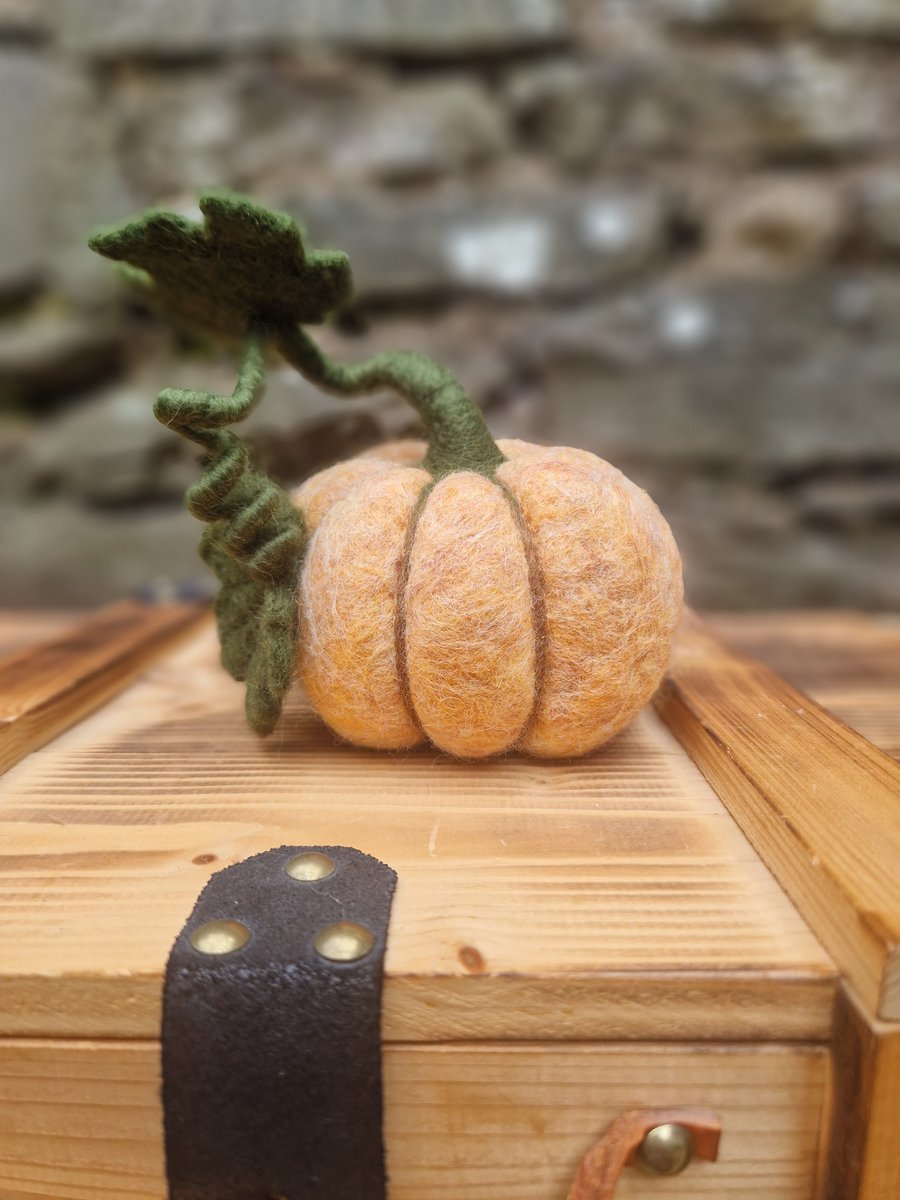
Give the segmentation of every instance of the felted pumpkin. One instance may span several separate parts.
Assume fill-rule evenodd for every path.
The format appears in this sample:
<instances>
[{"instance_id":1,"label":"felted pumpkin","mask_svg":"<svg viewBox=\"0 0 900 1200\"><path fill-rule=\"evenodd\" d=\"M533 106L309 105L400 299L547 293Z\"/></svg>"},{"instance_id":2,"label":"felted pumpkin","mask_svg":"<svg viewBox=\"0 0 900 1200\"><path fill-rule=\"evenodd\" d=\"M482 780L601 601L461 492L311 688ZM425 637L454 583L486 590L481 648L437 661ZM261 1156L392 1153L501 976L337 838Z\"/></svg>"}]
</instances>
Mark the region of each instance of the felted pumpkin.
<instances>
[{"instance_id":1,"label":"felted pumpkin","mask_svg":"<svg viewBox=\"0 0 900 1200\"><path fill-rule=\"evenodd\" d=\"M237 198L216 193L201 200L206 226L158 212L91 240L95 249L149 273L141 281L202 328L247 333L247 347L233 396L166 390L156 400L157 417L205 447L205 475L188 494L189 509L208 523L200 550L222 582L216 605L225 666L248 683L247 718L261 734L274 728L286 689L299 680L317 712L340 737L359 745L396 750L428 741L449 754L479 759L513 749L540 757L581 756L622 728L652 695L665 671L682 601L680 561L670 530L650 498L611 465L586 451L492 440L480 413L450 373L422 356L397 352L347 367L329 360L298 323L319 320L349 293L349 265L335 252L307 254L294 222ZM227 426L245 416L261 393L266 340L307 378L342 396L392 386L414 403L425 427L428 441L395 443L322 471L288 495L250 467L246 450Z\"/></svg>"},{"instance_id":2,"label":"felted pumpkin","mask_svg":"<svg viewBox=\"0 0 900 1200\"><path fill-rule=\"evenodd\" d=\"M313 705L335 731L357 744L388 748L409 747L427 738L445 752L480 758L514 748L542 758L584 754L617 732L651 696L663 674L681 604L680 563L669 529L651 500L617 470L588 452L502 440L497 446L504 457L491 476L461 467L436 481L420 466L428 447L414 444L351 460L314 476L293 493L312 536L301 573L299 677Z\"/></svg>"}]
</instances>

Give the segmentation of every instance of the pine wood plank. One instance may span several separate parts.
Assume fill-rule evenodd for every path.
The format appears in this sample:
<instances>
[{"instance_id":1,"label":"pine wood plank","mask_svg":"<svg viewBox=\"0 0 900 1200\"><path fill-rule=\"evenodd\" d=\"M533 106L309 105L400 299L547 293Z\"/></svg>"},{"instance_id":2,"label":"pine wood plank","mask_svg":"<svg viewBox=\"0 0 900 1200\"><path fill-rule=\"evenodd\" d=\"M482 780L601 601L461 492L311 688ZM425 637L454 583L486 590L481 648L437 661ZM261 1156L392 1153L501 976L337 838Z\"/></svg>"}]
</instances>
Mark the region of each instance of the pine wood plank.
<instances>
[{"instance_id":1,"label":"pine wood plank","mask_svg":"<svg viewBox=\"0 0 900 1200\"><path fill-rule=\"evenodd\" d=\"M825 1200L895 1200L900 1194L900 1027L872 1019L845 985L838 996L834 1036L835 1080L833 1119L826 1170Z\"/></svg>"},{"instance_id":2,"label":"pine wood plank","mask_svg":"<svg viewBox=\"0 0 900 1200\"><path fill-rule=\"evenodd\" d=\"M896 761L900 761L900 682L896 688L816 688L812 695L817 702Z\"/></svg>"},{"instance_id":3,"label":"pine wood plank","mask_svg":"<svg viewBox=\"0 0 900 1200\"><path fill-rule=\"evenodd\" d=\"M186 603L152 604L129 599L101 610L49 640L26 648L0 662L0 774L119 692L149 662L207 614L202 606Z\"/></svg>"},{"instance_id":4,"label":"pine wood plank","mask_svg":"<svg viewBox=\"0 0 900 1200\"><path fill-rule=\"evenodd\" d=\"M693 1163L681 1176L663 1180L627 1168L616 1191L617 1200L703 1200L814 1200L817 1144L828 1072L827 1055L821 1048L799 1046L733 1047L634 1045L627 1047L536 1044L530 1045L389 1046L385 1052L385 1125L391 1200L549 1200L565 1195L582 1155L610 1121L627 1108L673 1104L711 1107L721 1116L724 1129L717 1163ZM0 1194L7 1200L163 1200L165 1194L157 1045L153 1043L12 1041L0 1042Z\"/></svg>"},{"instance_id":5,"label":"pine wood plank","mask_svg":"<svg viewBox=\"0 0 900 1200\"><path fill-rule=\"evenodd\" d=\"M29 646L58 635L68 630L84 618L85 613L75 610L32 610L0 609L0 660Z\"/></svg>"},{"instance_id":6,"label":"pine wood plank","mask_svg":"<svg viewBox=\"0 0 900 1200\"><path fill-rule=\"evenodd\" d=\"M900 688L900 617L889 614L872 614L843 610L798 610L783 612L703 614L703 624L733 648L762 661L798 688L814 695L821 689L883 686L890 689Z\"/></svg>"},{"instance_id":7,"label":"pine wood plank","mask_svg":"<svg viewBox=\"0 0 900 1200\"><path fill-rule=\"evenodd\" d=\"M515 757L481 765L461 764L426 750L392 756L340 746L295 696L278 737L262 743L244 727L240 689L219 668L214 633L204 629L113 702L10 771L0 788L0 1034L154 1038L159 1027L161 982L169 947L212 869L278 844L352 843L392 864L400 875L386 965L384 1033L387 1040L495 1038L827 1038L835 983L834 967L694 765L654 714L647 711L611 745L588 759L548 765Z\"/></svg>"},{"instance_id":8,"label":"pine wood plank","mask_svg":"<svg viewBox=\"0 0 900 1200\"><path fill-rule=\"evenodd\" d=\"M687 624L678 645L669 678L657 697L658 711L706 775L741 826L870 1009L885 1020L900 1019L900 765L761 664L727 650L694 620Z\"/></svg>"},{"instance_id":9,"label":"pine wood plank","mask_svg":"<svg viewBox=\"0 0 900 1200\"><path fill-rule=\"evenodd\" d=\"M892 757L900 760L900 616L824 611L814 612L704 615L704 622L734 648L759 659Z\"/></svg>"}]
</instances>

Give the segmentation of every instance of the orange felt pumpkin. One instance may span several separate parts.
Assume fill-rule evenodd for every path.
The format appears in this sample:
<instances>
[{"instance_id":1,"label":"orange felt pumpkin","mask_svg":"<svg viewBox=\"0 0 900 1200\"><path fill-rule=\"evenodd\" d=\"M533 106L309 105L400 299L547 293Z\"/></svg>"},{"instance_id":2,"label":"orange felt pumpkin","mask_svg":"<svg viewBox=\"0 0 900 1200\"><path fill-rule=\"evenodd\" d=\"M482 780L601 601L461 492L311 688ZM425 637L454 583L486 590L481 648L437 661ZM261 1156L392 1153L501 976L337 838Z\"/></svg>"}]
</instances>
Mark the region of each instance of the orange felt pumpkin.
<instances>
[{"instance_id":1,"label":"orange felt pumpkin","mask_svg":"<svg viewBox=\"0 0 900 1200\"><path fill-rule=\"evenodd\" d=\"M682 602L680 559L668 527L650 498L613 467L586 451L498 441L505 460L490 478L471 470L451 471L436 482L420 465L427 444L410 442L383 447L317 474L292 493L312 535L301 574L298 675L314 707L338 734L360 745L396 749L429 740L450 754L479 758L514 748L539 757L582 755L610 738L647 702L663 676Z\"/></svg>"},{"instance_id":2,"label":"orange felt pumpkin","mask_svg":"<svg viewBox=\"0 0 900 1200\"><path fill-rule=\"evenodd\" d=\"M542 757L585 754L611 736L647 701L663 675L682 600L680 563L669 529L650 499L611 465L584 451L494 441L478 410L449 371L419 354L382 352L354 365L333 361L305 330L348 301L351 291L350 262L338 251L309 251L294 220L232 195L211 192L199 200L203 224L156 210L92 238L96 251L129 265L132 279L194 327L208 333L247 336L237 383L231 396L167 388L156 400L157 417L203 448L204 474L187 498L190 510L207 524L200 550L222 585L216 600L223 664L247 685L247 720L263 736L275 729L285 693L299 677L316 709L338 734L361 745L398 750L428 740L449 753L477 759L514 748ZM426 429L427 444L401 443L323 471L290 497L251 466L247 449L229 426L245 418L262 394L270 343L303 375L327 391L346 397L391 387L413 403Z\"/></svg>"}]
</instances>

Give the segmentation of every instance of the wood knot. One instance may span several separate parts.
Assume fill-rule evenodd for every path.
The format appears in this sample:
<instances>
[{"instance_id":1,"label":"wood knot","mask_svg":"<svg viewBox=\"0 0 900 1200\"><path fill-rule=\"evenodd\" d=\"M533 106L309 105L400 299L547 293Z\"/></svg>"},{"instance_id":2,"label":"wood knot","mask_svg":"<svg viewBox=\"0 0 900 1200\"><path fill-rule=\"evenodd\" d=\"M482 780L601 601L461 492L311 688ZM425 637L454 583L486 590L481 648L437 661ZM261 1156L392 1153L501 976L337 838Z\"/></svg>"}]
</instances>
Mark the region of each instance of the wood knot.
<instances>
[{"instance_id":1,"label":"wood knot","mask_svg":"<svg viewBox=\"0 0 900 1200\"><path fill-rule=\"evenodd\" d=\"M474 947L466 945L461 947L458 953L458 958L463 967L470 973L483 973L487 967L484 959L480 952Z\"/></svg>"}]
</instances>

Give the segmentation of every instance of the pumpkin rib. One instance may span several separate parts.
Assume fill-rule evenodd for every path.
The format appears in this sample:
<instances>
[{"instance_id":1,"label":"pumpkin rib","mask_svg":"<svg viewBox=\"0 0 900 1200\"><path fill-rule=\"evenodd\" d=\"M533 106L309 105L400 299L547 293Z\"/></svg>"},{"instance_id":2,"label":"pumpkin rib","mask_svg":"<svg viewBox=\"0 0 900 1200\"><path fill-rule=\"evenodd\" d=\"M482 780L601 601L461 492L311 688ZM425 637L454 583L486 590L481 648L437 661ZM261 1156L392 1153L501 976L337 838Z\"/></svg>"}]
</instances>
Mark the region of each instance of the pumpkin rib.
<instances>
[{"instance_id":1,"label":"pumpkin rib","mask_svg":"<svg viewBox=\"0 0 900 1200\"><path fill-rule=\"evenodd\" d=\"M299 675L314 708L338 735L354 743L380 749L405 749L423 741L420 727L412 722L399 691L393 629L398 602L398 571L406 536L408 519L430 477L415 468L398 468L363 483L328 511L311 539L300 581L300 619L303 632L299 649Z\"/></svg>"},{"instance_id":2,"label":"pumpkin rib","mask_svg":"<svg viewBox=\"0 0 900 1200\"><path fill-rule=\"evenodd\" d=\"M535 634L532 621L533 600L525 550L515 514L501 488L498 496L493 482L474 472L457 472L442 478L428 497L411 543L409 571L405 592L405 636L410 687L415 709L427 737L441 750L463 758L484 759L509 750L517 740L534 704Z\"/></svg>"},{"instance_id":3,"label":"pumpkin rib","mask_svg":"<svg viewBox=\"0 0 900 1200\"><path fill-rule=\"evenodd\" d=\"M406 637L407 615L407 591L409 580L411 556L416 533L429 496L438 482L432 478L424 484L410 513L403 549L398 567L397 598L394 621L394 631L396 666L401 695L411 722L418 728L423 738L428 738L416 709L409 678L408 648Z\"/></svg>"},{"instance_id":4,"label":"pumpkin rib","mask_svg":"<svg viewBox=\"0 0 900 1200\"><path fill-rule=\"evenodd\" d=\"M512 741L510 748L515 748L528 737L532 725L539 710L546 678L547 618L544 583L539 560L532 535L519 500L508 486L495 476L493 481L507 499L520 535L525 556L532 602L531 615L535 654L533 696L530 710L521 728Z\"/></svg>"},{"instance_id":5,"label":"pumpkin rib","mask_svg":"<svg viewBox=\"0 0 900 1200\"><path fill-rule=\"evenodd\" d=\"M394 469L394 464L370 456L366 458L359 456L324 469L313 475L291 491L290 496L293 504L303 512L309 536L313 534L328 511L347 496L357 487Z\"/></svg>"},{"instance_id":6,"label":"pumpkin rib","mask_svg":"<svg viewBox=\"0 0 900 1200\"><path fill-rule=\"evenodd\" d=\"M519 499L534 540L546 586L548 643L546 684L536 720L519 748L525 753L542 759L587 754L619 730L649 698L662 677L681 600L677 554L663 519L647 495L608 464L584 453L551 450L509 459L497 472Z\"/></svg>"}]
</instances>

